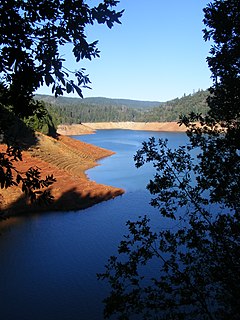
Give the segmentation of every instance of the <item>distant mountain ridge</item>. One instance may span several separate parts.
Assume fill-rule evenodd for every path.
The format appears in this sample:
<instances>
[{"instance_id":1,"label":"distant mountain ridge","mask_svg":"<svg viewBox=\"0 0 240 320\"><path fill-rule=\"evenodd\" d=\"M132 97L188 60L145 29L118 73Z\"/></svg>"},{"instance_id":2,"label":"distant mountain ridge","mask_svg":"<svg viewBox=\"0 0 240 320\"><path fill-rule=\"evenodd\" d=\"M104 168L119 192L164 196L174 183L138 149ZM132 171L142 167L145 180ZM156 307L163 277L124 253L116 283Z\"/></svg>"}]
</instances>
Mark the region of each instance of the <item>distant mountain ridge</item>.
<instances>
[{"instance_id":1,"label":"distant mountain ridge","mask_svg":"<svg viewBox=\"0 0 240 320\"><path fill-rule=\"evenodd\" d=\"M49 103L57 105L64 105L62 104L71 105L75 105L79 104L102 106L118 106L139 109L151 108L160 106L164 102L152 101L143 101L139 100L123 99L99 97L90 97L81 99L81 98L68 97L64 97L60 96L61 97L56 98L53 96L36 94L35 97L37 100L41 100L47 103Z\"/></svg>"},{"instance_id":2,"label":"distant mountain ridge","mask_svg":"<svg viewBox=\"0 0 240 320\"><path fill-rule=\"evenodd\" d=\"M54 116L58 124L66 124L96 122L124 122L128 121L137 122L167 122L178 121L181 114L188 114L192 112L205 114L208 110L207 99L209 95L209 91L199 90L198 92L191 94L165 102L151 101L144 101L125 99L114 99L99 97L79 99L79 98L60 97L56 98L48 95L36 95L35 98L42 101L46 106L50 114Z\"/></svg>"}]
</instances>

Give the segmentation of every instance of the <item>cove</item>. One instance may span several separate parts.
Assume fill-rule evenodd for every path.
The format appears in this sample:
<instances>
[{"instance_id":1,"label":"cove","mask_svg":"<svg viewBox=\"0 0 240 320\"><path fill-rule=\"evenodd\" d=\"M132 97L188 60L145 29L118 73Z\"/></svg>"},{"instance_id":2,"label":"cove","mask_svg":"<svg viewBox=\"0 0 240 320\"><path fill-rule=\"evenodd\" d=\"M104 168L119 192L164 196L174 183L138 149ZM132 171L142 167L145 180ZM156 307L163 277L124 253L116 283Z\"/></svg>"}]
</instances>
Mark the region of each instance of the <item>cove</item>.
<instances>
[{"instance_id":1,"label":"cove","mask_svg":"<svg viewBox=\"0 0 240 320\"><path fill-rule=\"evenodd\" d=\"M118 243L126 232L125 224L128 219L135 220L141 215L148 214L155 223L160 223L161 219L157 211L149 206L150 197L145 188L154 171L150 165L139 169L134 166L133 156L140 147L142 142L152 136L169 140L169 145L174 148L187 143L187 136L183 133L172 133L120 130L99 130L96 134L83 136L74 136L74 138L106 148L116 152L113 156L101 160L98 166L87 171L89 178L97 182L123 188L127 192L122 196L99 204L85 210L72 212L49 213L16 218L15 224L5 228L0 237L0 250L1 254L0 265L0 310L1 318L5 320L13 320L17 319L26 320L50 320L54 319L67 320L84 319L99 320L103 319L102 314L103 306L101 302L108 292L107 286L96 279L96 272L102 272L109 256L116 253Z\"/></svg>"}]
</instances>

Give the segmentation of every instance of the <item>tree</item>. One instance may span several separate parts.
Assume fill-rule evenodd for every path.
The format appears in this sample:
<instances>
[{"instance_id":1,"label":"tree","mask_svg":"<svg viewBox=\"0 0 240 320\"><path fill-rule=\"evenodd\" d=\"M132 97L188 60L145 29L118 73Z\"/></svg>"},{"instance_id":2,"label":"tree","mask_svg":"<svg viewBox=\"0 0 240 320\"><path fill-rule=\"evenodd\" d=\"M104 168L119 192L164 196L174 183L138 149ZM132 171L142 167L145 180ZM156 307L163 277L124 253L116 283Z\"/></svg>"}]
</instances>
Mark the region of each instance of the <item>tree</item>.
<instances>
[{"instance_id":1,"label":"tree","mask_svg":"<svg viewBox=\"0 0 240 320\"><path fill-rule=\"evenodd\" d=\"M90 60L95 57L99 57L99 51L97 47L97 40L91 43L87 42L85 31L86 25L93 25L95 21L96 23L106 24L110 29L115 22L120 23L119 19L124 11L117 12L111 8L116 6L119 1L111 0L105 0L95 7L90 8L86 1L72 0L28 0L13 0L7 1L3 0L0 5L1 25L1 36L0 40L1 50L0 68L2 83L7 86L8 92L8 102L13 106L15 111L21 115L28 112L27 106L34 91L44 83L48 86L52 86L52 90L55 95L62 95L65 90L68 93L76 91L82 97L81 86L86 86L90 81L88 76L84 75L84 69L74 72L69 71L64 65L65 60L61 56L59 48L67 44L71 44L74 58L77 62L85 58ZM71 72L76 77L77 83L75 83L69 76Z\"/></svg>"},{"instance_id":2,"label":"tree","mask_svg":"<svg viewBox=\"0 0 240 320\"><path fill-rule=\"evenodd\" d=\"M40 194L39 187L45 187L53 182L53 178L50 176L41 181L39 170L35 169L24 178L20 174L14 175L15 170L13 162L21 159L21 151L16 138L9 134L10 119L20 121L23 125L23 119L32 125L37 122L36 117L40 119L46 117L46 110L37 102L33 100L33 93L44 84L52 87L52 91L56 96L61 95L65 92L70 93L76 91L82 97L82 87L86 87L90 83L89 76L84 74L84 68L74 72L66 68L65 61L61 55L60 48L66 45L71 45L74 58L77 62L83 59L91 59L99 56L99 51L97 47L97 41L88 42L85 32L86 26L96 23L105 24L110 28L116 23L120 23L119 19L122 15L123 11L118 12L113 9L119 2L114 0L104 0L96 6L90 7L85 0L3 0L0 4L1 27L0 44L0 110L2 118L0 122L0 133L4 142L8 144L7 152L0 153L0 178L1 188L6 188L21 182L23 190L34 199ZM24 183L29 186L24 188ZM76 83L72 78L76 77ZM34 191L34 196L30 191Z\"/></svg>"},{"instance_id":3,"label":"tree","mask_svg":"<svg viewBox=\"0 0 240 320\"><path fill-rule=\"evenodd\" d=\"M214 0L204 9L205 21L204 39L214 41L207 61L214 81L208 101L209 111L206 116L192 113L180 118L180 124L186 124L188 128L189 144L174 150L169 149L166 141L156 141L152 138L142 146L135 156L136 166L140 167L146 162L152 162L156 170L156 174L147 187L153 196L151 205L158 208L162 216L173 221L173 228L159 231L158 226L153 227L146 216L135 222L127 221L129 232L118 248L119 257L110 257L104 273L98 278L107 280L111 287L111 292L105 300L105 317L107 318L114 314L120 319L129 319L133 314L141 319L240 319L240 313L240 170L239 120L240 100L240 49L240 9L238 0ZM146 277L145 268L149 269L153 265L156 271L150 279ZM197 157L192 155L197 152Z\"/></svg>"}]
</instances>

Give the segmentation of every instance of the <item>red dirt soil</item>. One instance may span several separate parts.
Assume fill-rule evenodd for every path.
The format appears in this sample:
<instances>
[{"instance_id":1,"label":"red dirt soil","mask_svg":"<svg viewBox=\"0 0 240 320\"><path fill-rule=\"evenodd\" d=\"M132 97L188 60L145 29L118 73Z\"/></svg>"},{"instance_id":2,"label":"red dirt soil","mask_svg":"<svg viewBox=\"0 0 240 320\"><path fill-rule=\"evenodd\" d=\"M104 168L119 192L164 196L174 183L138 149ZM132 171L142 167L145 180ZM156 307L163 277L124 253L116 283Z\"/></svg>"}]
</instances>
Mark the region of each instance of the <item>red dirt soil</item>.
<instances>
[{"instance_id":1,"label":"red dirt soil","mask_svg":"<svg viewBox=\"0 0 240 320\"><path fill-rule=\"evenodd\" d=\"M7 216L12 216L21 213L28 213L46 211L62 211L77 210L86 208L102 201L111 199L124 193L122 189L104 185L89 180L85 173L86 170L97 165L97 160L112 155L113 152L79 141L73 139L69 137L59 135L58 139L54 139L38 133L37 135L38 141L37 145L31 148L27 151L23 151L23 161L16 162L15 166L18 171L24 172L31 167L37 167L41 169L41 178L52 174L58 180L52 185L51 190L54 197L54 203L47 205L42 205L30 204L24 196L21 190L21 186L0 190L0 209ZM6 146L0 144L0 152L5 150Z\"/></svg>"}]
</instances>

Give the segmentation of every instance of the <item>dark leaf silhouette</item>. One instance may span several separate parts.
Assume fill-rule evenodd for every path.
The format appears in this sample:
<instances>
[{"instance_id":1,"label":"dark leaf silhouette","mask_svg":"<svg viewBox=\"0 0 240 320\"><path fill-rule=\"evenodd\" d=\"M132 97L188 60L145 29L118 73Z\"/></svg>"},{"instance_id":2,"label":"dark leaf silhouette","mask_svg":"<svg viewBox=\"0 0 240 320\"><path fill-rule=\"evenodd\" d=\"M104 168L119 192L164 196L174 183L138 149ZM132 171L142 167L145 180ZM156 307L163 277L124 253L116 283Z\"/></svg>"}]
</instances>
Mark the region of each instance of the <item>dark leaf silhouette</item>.
<instances>
[{"instance_id":1,"label":"dark leaf silhouette","mask_svg":"<svg viewBox=\"0 0 240 320\"><path fill-rule=\"evenodd\" d=\"M189 144L172 151L168 146L167 141L151 139L143 144L141 149L136 153L135 161L138 168L149 162L155 169L155 175L147 187L152 196L151 205L158 208L161 215L172 222L172 226L168 230L152 225L147 216L135 221L127 221L128 233L120 244L117 257L110 257L104 273L97 275L101 279L107 280L111 288L109 296L105 298L104 318L129 319L133 317L138 319L205 319L240 319L240 235L239 231L240 219L240 145L239 141L240 85L240 8L238 0L216 0L208 4L204 10L204 21L206 28L204 32L204 39L214 41L207 62L212 73L213 85L209 91L208 104L209 110L205 115L192 112L187 115L181 115L179 123L188 126ZM149 280L149 270L153 271Z\"/></svg>"}]
</instances>

